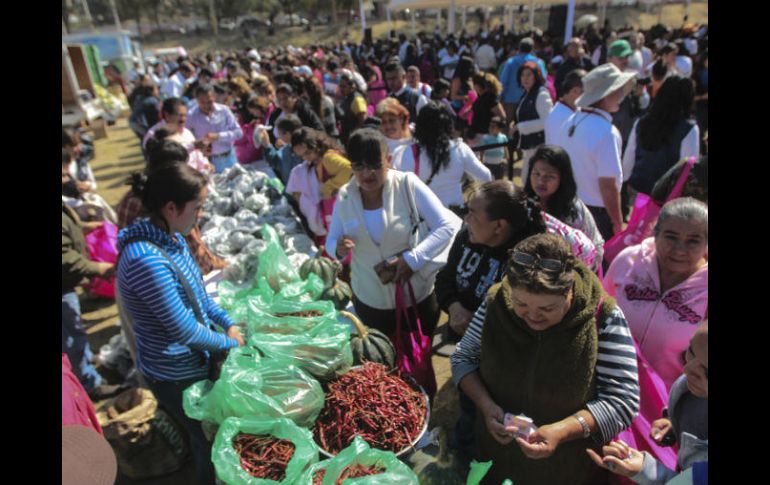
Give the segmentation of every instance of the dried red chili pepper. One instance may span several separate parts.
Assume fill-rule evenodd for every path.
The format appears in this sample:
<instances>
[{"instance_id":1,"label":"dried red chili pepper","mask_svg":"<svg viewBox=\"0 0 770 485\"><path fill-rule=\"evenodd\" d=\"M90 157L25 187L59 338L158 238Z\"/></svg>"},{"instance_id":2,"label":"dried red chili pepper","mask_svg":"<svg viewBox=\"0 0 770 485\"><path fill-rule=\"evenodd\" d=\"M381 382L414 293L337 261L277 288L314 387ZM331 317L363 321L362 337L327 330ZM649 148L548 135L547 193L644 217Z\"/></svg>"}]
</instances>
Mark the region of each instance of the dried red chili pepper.
<instances>
[{"instance_id":1,"label":"dried red chili pepper","mask_svg":"<svg viewBox=\"0 0 770 485\"><path fill-rule=\"evenodd\" d=\"M398 452L409 446L422 430L427 416L427 407L424 395L398 376L390 374L384 365L368 362L361 368L352 370L329 385L324 406L313 429L316 442L326 451L335 454L351 444L356 435L359 435L374 448Z\"/></svg>"},{"instance_id":2,"label":"dried red chili pepper","mask_svg":"<svg viewBox=\"0 0 770 485\"><path fill-rule=\"evenodd\" d=\"M233 440L233 447L240 457L240 465L246 472L255 477L280 481L284 480L286 467L294 453L295 447L292 442L265 435L253 435L245 433L239 433Z\"/></svg>"},{"instance_id":3,"label":"dried red chili pepper","mask_svg":"<svg viewBox=\"0 0 770 485\"><path fill-rule=\"evenodd\" d=\"M307 310L305 311L296 312L280 313L273 313L273 316L280 317L316 317L324 315L321 311L315 310Z\"/></svg>"}]
</instances>

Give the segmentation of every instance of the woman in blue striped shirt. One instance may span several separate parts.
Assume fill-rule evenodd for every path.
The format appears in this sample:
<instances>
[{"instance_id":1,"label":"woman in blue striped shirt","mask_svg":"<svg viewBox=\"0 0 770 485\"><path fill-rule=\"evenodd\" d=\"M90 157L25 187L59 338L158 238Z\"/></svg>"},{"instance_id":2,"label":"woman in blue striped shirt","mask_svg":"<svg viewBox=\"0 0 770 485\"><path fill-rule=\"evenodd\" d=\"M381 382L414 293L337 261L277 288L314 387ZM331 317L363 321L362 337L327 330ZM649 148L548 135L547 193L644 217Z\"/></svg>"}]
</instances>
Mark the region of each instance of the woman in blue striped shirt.
<instances>
[{"instance_id":1,"label":"woman in blue striped shirt","mask_svg":"<svg viewBox=\"0 0 770 485\"><path fill-rule=\"evenodd\" d=\"M541 234L530 237L515 245L504 280L490 289L486 300L478 310L452 357L453 380L474 402L478 410L476 429L479 457L482 461L493 460L494 464L487 478L494 484L510 477L517 484L586 484L601 483L603 471L584 456L586 448L600 449L601 445L630 425L639 408L639 390L635 352L625 318L590 269L576 259L565 241L554 234ZM536 430L521 437L517 434L524 431L506 422L505 413L526 415L533 420Z\"/></svg>"},{"instance_id":2,"label":"woman in blue striped shirt","mask_svg":"<svg viewBox=\"0 0 770 485\"><path fill-rule=\"evenodd\" d=\"M244 344L238 329L224 311L206 294L201 274L183 238L195 227L208 191L206 177L184 163L171 163L149 173L141 195L143 205L150 217L138 219L119 233L118 247L121 253L118 265L117 278L121 302L130 318L136 345L137 366L159 403L187 428L200 484L214 484L214 472L210 457L210 445L204 436L199 422L187 418L182 407L182 391L196 381L208 378L210 353L221 351ZM211 325L215 323L225 330L226 334L216 332Z\"/></svg>"}]
</instances>

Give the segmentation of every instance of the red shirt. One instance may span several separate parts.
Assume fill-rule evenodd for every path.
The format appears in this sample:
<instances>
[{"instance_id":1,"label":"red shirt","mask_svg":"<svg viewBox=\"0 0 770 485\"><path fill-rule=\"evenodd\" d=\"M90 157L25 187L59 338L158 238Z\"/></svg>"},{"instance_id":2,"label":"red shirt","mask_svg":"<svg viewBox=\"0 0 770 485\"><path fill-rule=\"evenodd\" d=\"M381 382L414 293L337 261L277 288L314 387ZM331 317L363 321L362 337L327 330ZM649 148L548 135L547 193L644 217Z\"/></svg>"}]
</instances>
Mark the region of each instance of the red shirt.
<instances>
[{"instance_id":1,"label":"red shirt","mask_svg":"<svg viewBox=\"0 0 770 485\"><path fill-rule=\"evenodd\" d=\"M62 353L62 426L77 425L82 425L93 429L103 436L103 432L96 416L94 407L86 391L75 375L72 371L70 362L66 354Z\"/></svg>"}]
</instances>

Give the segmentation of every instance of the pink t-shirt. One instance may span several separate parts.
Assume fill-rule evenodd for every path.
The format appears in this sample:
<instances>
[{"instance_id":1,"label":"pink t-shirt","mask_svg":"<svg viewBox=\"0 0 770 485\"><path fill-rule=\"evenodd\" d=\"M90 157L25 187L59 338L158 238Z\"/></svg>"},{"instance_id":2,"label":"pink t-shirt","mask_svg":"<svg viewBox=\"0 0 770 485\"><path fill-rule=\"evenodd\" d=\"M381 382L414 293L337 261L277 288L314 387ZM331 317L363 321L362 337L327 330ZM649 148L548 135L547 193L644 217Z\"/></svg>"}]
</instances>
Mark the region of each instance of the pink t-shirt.
<instances>
[{"instance_id":1,"label":"pink t-shirt","mask_svg":"<svg viewBox=\"0 0 770 485\"><path fill-rule=\"evenodd\" d=\"M683 372L685 352L698 324L704 320L708 304L708 263L703 266L684 282L661 294L658 264L655 252L654 238L648 238L639 245L626 248L613 260L604 279L603 285L608 294L615 297L627 320L632 333L643 355L669 388Z\"/></svg>"},{"instance_id":2,"label":"pink t-shirt","mask_svg":"<svg viewBox=\"0 0 770 485\"><path fill-rule=\"evenodd\" d=\"M62 426L77 425L82 425L95 430L102 436L103 432L96 416L94 407L86 391L71 369L71 364L66 354L62 352Z\"/></svg>"}]
</instances>

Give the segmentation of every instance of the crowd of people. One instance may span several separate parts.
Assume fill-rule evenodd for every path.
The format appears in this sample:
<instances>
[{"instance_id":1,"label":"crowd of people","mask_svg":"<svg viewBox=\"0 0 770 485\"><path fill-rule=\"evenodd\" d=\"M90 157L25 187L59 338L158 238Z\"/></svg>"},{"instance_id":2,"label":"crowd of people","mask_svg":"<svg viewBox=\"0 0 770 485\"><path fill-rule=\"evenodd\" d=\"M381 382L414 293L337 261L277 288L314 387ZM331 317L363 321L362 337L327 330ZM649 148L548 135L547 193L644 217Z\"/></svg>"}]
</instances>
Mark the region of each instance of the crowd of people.
<instances>
[{"instance_id":1,"label":"crowd of people","mask_svg":"<svg viewBox=\"0 0 770 485\"><path fill-rule=\"evenodd\" d=\"M115 214L94 192L96 185L85 148L76 130L62 130L62 351L92 399L116 393L121 386L106 386L93 366L74 288L86 277L117 275L117 289L133 329L138 370L159 401L188 431L200 483L215 483L209 447L199 423L186 417L180 403L183 389L207 375L212 354L245 344L234 322L205 292L201 276L226 264L204 245L197 223L211 177L233 166L265 161L278 177L307 230L328 257L341 260L351 281L355 311L364 323L396 339L397 287L409 285L423 329L432 336L444 311L449 315L438 353L451 358L452 375L459 392L459 415L451 444L466 465L473 458L494 463L484 483L548 484L599 484L614 473L644 484L681 480L707 467L708 420L708 27L687 25L678 29L657 26L649 31L589 27L567 42L538 31L520 36L501 28L443 38L439 34L366 42L210 53L188 58L155 60L146 71L132 71L130 128L140 140L147 167L133 179ZM89 261L83 238L102 219L120 226L118 265ZM653 425L648 431L656 444L679 442L678 470L663 467L654 447L621 439L639 415ZM605 250L631 229L642 201L661 212L638 241L610 254ZM665 382L668 409L649 409L642 372ZM508 413L530 417L534 428L509 423Z\"/></svg>"}]
</instances>

